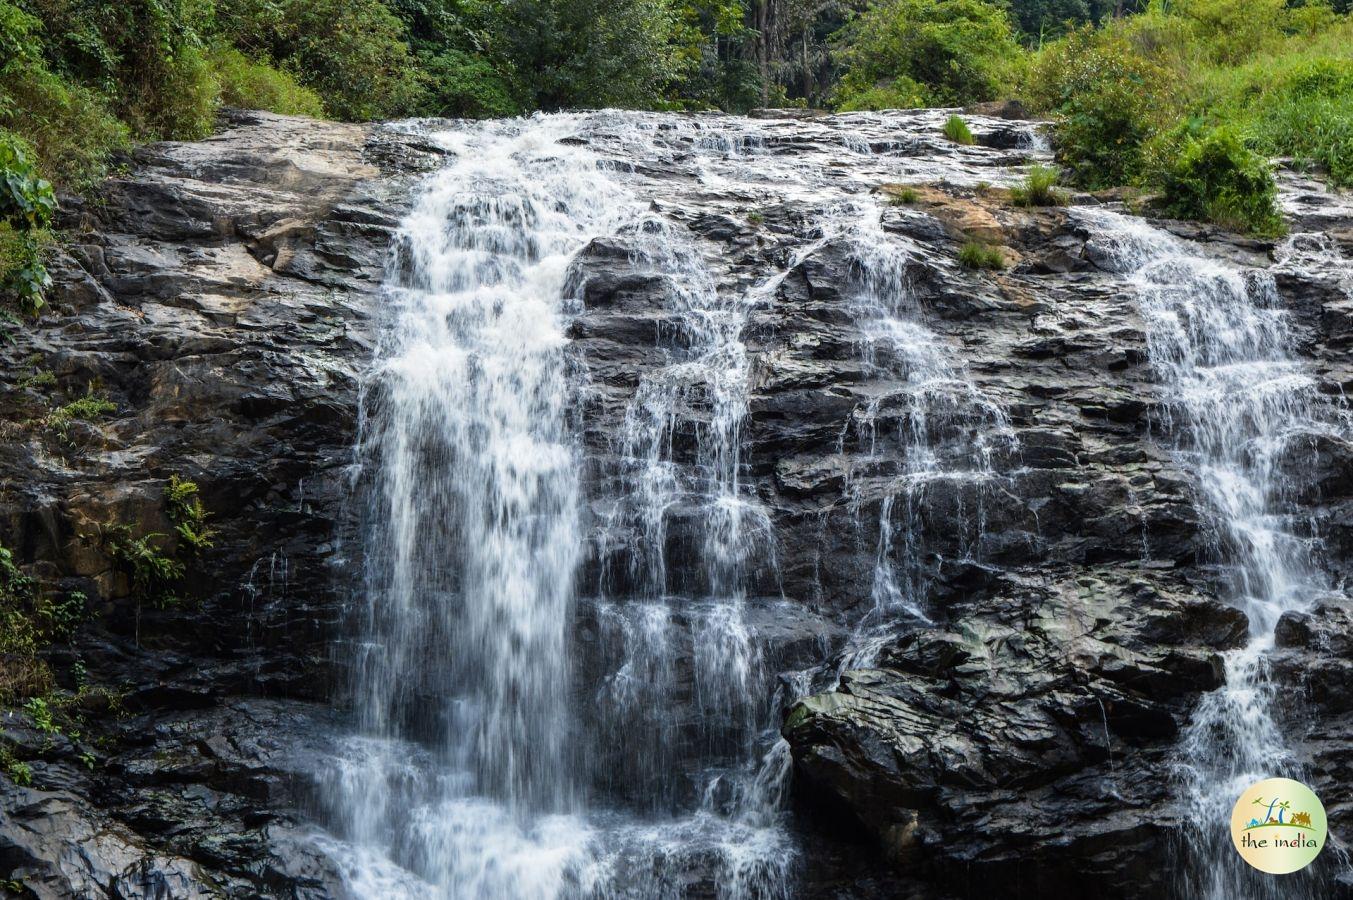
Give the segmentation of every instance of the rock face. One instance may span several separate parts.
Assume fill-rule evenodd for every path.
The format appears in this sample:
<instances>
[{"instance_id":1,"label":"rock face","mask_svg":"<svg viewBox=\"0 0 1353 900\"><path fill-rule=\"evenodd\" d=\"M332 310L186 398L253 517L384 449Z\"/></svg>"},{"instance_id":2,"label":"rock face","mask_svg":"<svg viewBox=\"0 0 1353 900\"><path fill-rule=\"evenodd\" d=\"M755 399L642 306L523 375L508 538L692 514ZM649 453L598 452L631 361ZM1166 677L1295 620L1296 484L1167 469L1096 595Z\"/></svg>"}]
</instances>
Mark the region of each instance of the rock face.
<instances>
[{"instance_id":1,"label":"rock face","mask_svg":"<svg viewBox=\"0 0 1353 900\"><path fill-rule=\"evenodd\" d=\"M1221 653L1245 640L1246 618L1225 604L1191 481L1158 437L1162 398L1132 296L1067 209L1015 209L1001 188L1027 156L1031 126L1006 107L970 118L980 145L960 148L938 137L944 115L635 119L672 134L656 158L630 159L624 124L597 117L567 140L590 147L694 247L721 292L747 297L740 334L749 374L738 442L741 475L766 524L749 536L743 590L771 679L809 688L778 717L793 756L795 810L804 825L828 823L800 881L802 896L902 896L901 878L925 895L1116 896L1168 889L1170 841L1180 824L1170 776L1179 734L1202 695L1223 683ZM0 446L0 537L52 590L85 593L95 615L50 662L66 688L87 679L90 729L82 738L53 737L16 712L2 722L6 745L33 770L30 785L0 779L0 870L37 897L345 897L342 878L311 838L315 765L334 732L332 643L358 560L348 513L360 378L376 335L385 252L416 178L440 156L415 133L240 113L211 141L146 147L96 203L67 210L73 237L56 262L55 315L4 346L6 439ZM616 561L633 523L597 505L626 477L622 435L639 389L694 339L666 279L644 260L642 233L598 238L572 262L571 356L584 378L577 415L590 511L577 626L579 697L591 697L610 661L597 607L638 577ZM1273 273L1323 392L1353 389L1353 300L1347 290L1353 239L1336 199L1293 181L1294 231L1328 232L1276 247L1190 226L1172 226L1215 256ZM1333 594L1279 623L1272 663L1276 689L1302 698L1280 709L1337 833L1353 824L1348 601ZM197 482L217 533L211 550L185 558L184 602L161 609L144 599L99 535L122 524L136 536L173 532L162 494L171 474ZM1326 537L1334 579L1353 574L1353 450L1346 433L1313 436L1298 505ZM666 422L673 461L696 468L713 413L708 383L678 393ZM699 593L687 566L709 523L675 502L664 520L669 591ZM116 413L54 432L47 411L92 391L116 404ZM762 176L719 187L703 178L713 140ZM959 246L973 239L1002 246L1008 269L978 273L957 262ZM906 301L882 312L875 301L890 291Z\"/></svg>"},{"instance_id":2,"label":"rock face","mask_svg":"<svg viewBox=\"0 0 1353 900\"><path fill-rule=\"evenodd\" d=\"M69 238L53 265L52 316L19 330L4 348L6 439L0 447L0 540L30 563L49 592L78 591L89 598L88 621L52 662L59 679L88 685L73 711L91 724L78 742L34 732L10 712L2 725L10 753L30 760L32 786L6 784L0 807L0 868L39 897L206 897L305 883L276 870L305 865L296 854L274 855L272 801L280 803L286 782L256 743L262 733L282 734L310 713L221 705L238 694L326 699L328 646L341 598L332 563L339 558L357 406L358 373L369 357L386 249L413 176L437 159L393 132L238 112L220 135L198 144L149 145L90 204L64 203ZM215 535L207 553L191 560L173 541L152 540L188 561L180 602L164 607L142 597L99 537L122 525L134 536L174 534L162 493L171 474L197 483ZM50 410L89 393L108 399L117 409L58 431L46 424ZM236 736L252 725L254 746Z\"/></svg>"}]
</instances>

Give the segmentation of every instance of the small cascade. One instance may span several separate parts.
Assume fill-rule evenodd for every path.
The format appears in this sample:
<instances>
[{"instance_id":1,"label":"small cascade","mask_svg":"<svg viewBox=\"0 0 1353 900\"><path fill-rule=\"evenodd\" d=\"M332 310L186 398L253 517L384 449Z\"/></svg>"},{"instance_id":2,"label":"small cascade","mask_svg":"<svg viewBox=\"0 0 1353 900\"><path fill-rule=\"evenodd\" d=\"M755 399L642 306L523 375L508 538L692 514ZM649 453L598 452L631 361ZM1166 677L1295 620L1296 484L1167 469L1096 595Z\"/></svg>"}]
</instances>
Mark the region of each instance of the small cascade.
<instances>
[{"instance_id":1,"label":"small cascade","mask_svg":"<svg viewBox=\"0 0 1353 900\"><path fill-rule=\"evenodd\" d=\"M1347 428L1342 411L1318 390L1315 380L1295 355L1293 325L1269 273L1241 269L1191 252L1182 242L1140 220L1098 210L1076 210L1091 232L1090 247L1104 265L1128 276L1137 296L1151 359L1164 391L1161 429L1183 465L1196 478L1199 506L1210 526L1211 551L1220 566L1227 596L1249 617L1250 634L1245 646L1225 654L1226 685L1203 697L1181 742L1177 766L1185 818L1191 827L1178 887L1180 896L1221 898L1289 896L1310 874L1289 876L1281 882L1250 870L1230 848L1229 819L1233 800L1255 780L1282 775L1300 778L1300 770L1274 720L1272 691L1265 661L1278 620L1285 612L1303 609L1328 588L1317 564L1322 544L1292 499L1301 485L1292 460L1313 436Z\"/></svg>"},{"instance_id":2,"label":"small cascade","mask_svg":"<svg viewBox=\"0 0 1353 900\"><path fill-rule=\"evenodd\" d=\"M878 207L851 207L838 219L836 231L848 254L850 278L847 288L853 318L861 334L859 350L867 373L885 387L857 409L840 441L852 441L864 450L863 461L852 474L848 494L858 514L866 499L881 492L871 609L861 621L846 666L869 666L879 645L894 630L899 617L928 623L927 514L933 503L953 504L956 521L969 523L968 533L958 536L964 558L979 555L984 526L981 498L998 482L997 456L1014 454L1018 443L1003 410L974 385L950 346L927 327L913 299L907 270L915 252L904 239L889 235L882 229Z\"/></svg>"}]
</instances>

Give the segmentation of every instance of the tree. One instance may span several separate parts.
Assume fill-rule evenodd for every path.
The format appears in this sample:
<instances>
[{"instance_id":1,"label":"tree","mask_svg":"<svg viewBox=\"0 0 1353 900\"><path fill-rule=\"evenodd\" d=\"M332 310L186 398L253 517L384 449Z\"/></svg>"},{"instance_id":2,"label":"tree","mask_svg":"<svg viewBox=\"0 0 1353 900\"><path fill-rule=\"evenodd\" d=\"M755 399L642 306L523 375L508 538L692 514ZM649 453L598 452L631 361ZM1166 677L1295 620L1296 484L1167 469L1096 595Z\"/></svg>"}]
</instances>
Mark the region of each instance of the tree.
<instances>
[{"instance_id":1,"label":"tree","mask_svg":"<svg viewBox=\"0 0 1353 900\"><path fill-rule=\"evenodd\" d=\"M980 0L881 0L837 33L837 55L847 70L837 90L837 104L845 109L876 108L889 106L954 105L994 99L1011 86L1020 64L1021 52L1005 9Z\"/></svg>"},{"instance_id":2,"label":"tree","mask_svg":"<svg viewBox=\"0 0 1353 900\"><path fill-rule=\"evenodd\" d=\"M650 108L662 101L667 88L688 68L678 45L678 19L670 0L503 0L492 13L494 51L512 64L518 77L532 95L535 107L546 110L582 107Z\"/></svg>"}]
</instances>

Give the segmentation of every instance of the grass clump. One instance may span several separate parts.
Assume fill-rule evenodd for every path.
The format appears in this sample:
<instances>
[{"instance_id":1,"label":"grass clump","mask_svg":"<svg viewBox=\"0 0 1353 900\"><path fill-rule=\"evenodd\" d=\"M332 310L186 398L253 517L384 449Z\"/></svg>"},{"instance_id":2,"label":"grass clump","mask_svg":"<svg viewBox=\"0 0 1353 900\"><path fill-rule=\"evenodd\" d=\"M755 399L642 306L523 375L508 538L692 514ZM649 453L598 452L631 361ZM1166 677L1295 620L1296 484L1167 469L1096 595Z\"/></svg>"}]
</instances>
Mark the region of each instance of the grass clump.
<instances>
[{"instance_id":1,"label":"grass clump","mask_svg":"<svg viewBox=\"0 0 1353 900\"><path fill-rule=\"evenodd\" d=\"M1042 206L1061 206L1067 203L1066 194L1055 187L1060 177L1058 170L1052 167L1035 165L1029 168L1023 182L1011 188L1011 200L1017 206L1029 207Z\"/></svg>"},{"instance_id":2,"label":"grass clump","mask_svg":"<svg viewBox=\"0 0 1353 900\"><path fill-rule=\"evenodd\" d=\"M975 141L974 137L965 121L957 115L951 115L946 121L942 130L945 137L951 141L963 145L972 145Z\"/></svg>"},{"instance_id":3,"label":"grass clump","mask_svg":"<svg viewBox=\"0 0 1353 900\"><path fill-rule=\"evenodd\" d=\"M966 268L977 270L999 270L1005 268L1005 258L1000 248L977 241L970 240L961 247L958 254L959 262Z\"/></svg>"},{"instance_id":4,"label":"grass clump","mask_svg":"<svg viewBox=\"0 0 1353 900\"><path fill-rule=\"evenodd\" d=\"M57 434L64 443L71 444L70 429L75 421L96 422L117 411L116 404L103 395L96 392L91 384L87 391L86 395L52 410L43 421L46 426Z\"/></svg>"},{"instance_id":5,"label":"grass clump","mask_svg":"<svg viewBox=\"0 0 1353 900\"><path fill-rule=\"evenodd\" d=\"M920 198L920 194L915 188L909 187L904 187L890 192L890 199L894 204L909 205L917 203Z\"/></svg>"}]
</instances>

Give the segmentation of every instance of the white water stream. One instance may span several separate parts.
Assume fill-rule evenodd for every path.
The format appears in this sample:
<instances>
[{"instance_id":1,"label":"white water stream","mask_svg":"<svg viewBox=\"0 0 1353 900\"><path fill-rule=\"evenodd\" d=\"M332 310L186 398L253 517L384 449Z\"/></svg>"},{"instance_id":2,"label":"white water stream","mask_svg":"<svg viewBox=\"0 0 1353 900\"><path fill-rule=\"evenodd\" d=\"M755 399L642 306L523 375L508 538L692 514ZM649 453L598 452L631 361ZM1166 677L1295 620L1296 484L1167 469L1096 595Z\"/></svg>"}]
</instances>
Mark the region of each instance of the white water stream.
<instances>
[{"instance_id":1,"label":"white water stream","mask_svg":"<svg viewBox=\"0 0 1353 900\"><path fill-rule=\"evenodd\" d=\"M360 452L367 503L363 615L349 653L357 724L325 779L333 835L320 838L356 896L390 898L774 898L792 895L799 847L783 811L790 759L777 733L779 709L807 682L772 671L749 615L749 590L777 569L770 520L743 476L742 441L754 373L744 336L750 314L770 303L783 272L834 241L846 249L854 280L844 288L868 373L901 386L858 408L844 440L869 449L849 488L885 485L871 608L856 626L848 661L867 663L887 620L928 617L922 556L926 503L976 497L1000 479L993 460L1015 444L1003 410L980 392L910 302L906 241L883 230L873 186L915 177L966 183L1015 177L964 155L892 154L916 136L871 114L806 127L818 142L776 152L777 126L748 120L604 112L429 128L427 136L448 150L446 167L427 180L403 226L386 287L388 319L367 391ZM1212 808L1255 772L1274 772L1263 656L1277 618L1321 590L1309 537L1284 518L1279 461L1289 439L1328 425L1329 415L1298 361L1270 282L1194 255L1150 226L1109 214L1085 213L1095 239L1139 292L1152 358L1170 400L1166 430L1197 477L1236 600L1251 617L1253 640L1227 658L1228 686L1205 699L1188 734L1182 783L1197 822L1223 821ZM659 282L669 323L658 339L662 363L641 373L611 444L607 471L587 473L580 420L589 384L569 353L568 324L579 311L572 261L597 237L625 246L629 272ZM784 199L816 212L817 236L784 256L782 270L751 284L727 277L726 264L663 200L665 178L728 214ZM601 584L579 585L592 529L600 534ZM595 632L596 659L581 660L574 640L580 621ZM976 552L983 527L980 503L961 517L974 525L963 541ZM1220 899L1232 870L1222 866L1198 890ZM926 135L938 130L939 113L898 119Z\"/></svg>"},{"instance_id":2,"label":"white water stream","mask_svg":"<svg viewBox=\"0 0 1353 900\"><path fill-rule=\"evenodd\" d=\"M1347 430L1342 409L1318 391L1316 381L1296 354L1293 323L1268 272L1250 271L1200 255L1175 238L1141 220L1103 211L1077 210L1107 263L1130 277L1146 331L1149 355L1164 391L1162 431L1183 464L1196 477L1200 511L1209 525L1213 554L1220 565L1227 598L1247 614L1250 634L1244 646L1225 654L1225 686L1203 696L1181 741L1178 768L1185 819L1191 828L1185 862L1176 868L1179 895L1222 900L1238 897L1284 897L1302 886L1297 875L1283 881L1254 874L1230 849L1230 807L1250 783L1275 776L1300 777L1300 769L1274 719L1274 698L1264 658L1274 645L1274 629L1283 613L1304 609L1329 588L1317 563L1322 545L1291 501L1300 486L1290 460L1314 436Z\"/></svg>"}]
</instances>

